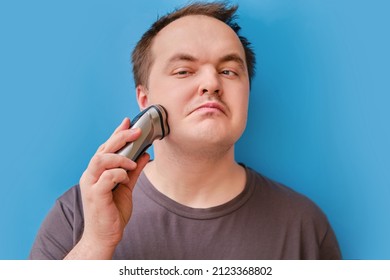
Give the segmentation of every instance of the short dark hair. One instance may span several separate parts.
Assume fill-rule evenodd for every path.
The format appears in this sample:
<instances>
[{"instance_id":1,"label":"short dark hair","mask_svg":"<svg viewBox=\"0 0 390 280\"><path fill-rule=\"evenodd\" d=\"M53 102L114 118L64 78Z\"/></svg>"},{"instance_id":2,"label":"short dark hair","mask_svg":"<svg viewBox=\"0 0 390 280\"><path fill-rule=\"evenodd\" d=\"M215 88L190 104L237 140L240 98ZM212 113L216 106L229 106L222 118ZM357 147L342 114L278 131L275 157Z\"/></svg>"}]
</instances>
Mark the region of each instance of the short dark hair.
<instances>
[{"instance_id":1,"label":"short dark hair","mask_svg":"<svg viewBox=\"0 0 390 280\"><path fill-rule=\"evenodd\" d=\"M173 11L160 18L152 24L152 26L146 31L138 42L132 53L133 74L135 86L142 85L147 86L148 78L153 61L151 50L152 41L161 30L172 22L182 17L190 15L203 15L215 18L223 22L233 29L239 38L243 46L245 53L245 57L248 70L249 81L251 81L255 73L255 55L250 43L247 39L239 34L241 27L235 22L238 5L230 5L225 2L214 2L210 3L200 2L195 2Z\"/></svg>"}]
</instances>

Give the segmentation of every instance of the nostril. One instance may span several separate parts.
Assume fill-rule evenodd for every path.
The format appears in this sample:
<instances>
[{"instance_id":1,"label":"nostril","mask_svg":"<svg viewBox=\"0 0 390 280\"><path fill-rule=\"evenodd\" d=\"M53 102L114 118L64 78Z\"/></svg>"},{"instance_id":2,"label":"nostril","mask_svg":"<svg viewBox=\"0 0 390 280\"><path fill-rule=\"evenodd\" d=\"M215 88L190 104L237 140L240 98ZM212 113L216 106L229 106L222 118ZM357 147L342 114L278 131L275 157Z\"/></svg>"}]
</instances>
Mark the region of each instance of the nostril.
<instances>
[{"instance_id":1,"label":"nostril","mask_svg":"<svg viewBox=\"0 0 390 280\"><path fill-rule=\"evenodd\" d=\"M202 94L207 94L211 95L215 94L215 95L219 96L221 91L218 89L213 91L213 92L206 89L203 89L202 92Z\"/></svg>"}]
</instances>

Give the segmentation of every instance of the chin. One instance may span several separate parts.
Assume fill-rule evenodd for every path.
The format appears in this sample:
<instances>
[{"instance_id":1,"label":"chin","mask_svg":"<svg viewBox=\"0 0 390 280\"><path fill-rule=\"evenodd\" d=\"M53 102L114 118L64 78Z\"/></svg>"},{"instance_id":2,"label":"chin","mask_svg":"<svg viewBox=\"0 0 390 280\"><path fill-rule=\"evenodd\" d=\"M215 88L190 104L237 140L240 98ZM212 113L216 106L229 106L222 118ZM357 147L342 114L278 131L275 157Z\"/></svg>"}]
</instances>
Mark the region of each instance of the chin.
<instances>
[{"instance_id":1,"label":"chin","mask_svg":"<svg viewBox=\"0 0 390 280\"><path fill-rule=\"evenodd\" d=\"M201 146L214 148L220 146L230 146L234 144L236 139L233 134L223 132L219 132L215 130L213 131L203 131L192 135L192 141L195 145L199 145Z\"/></svg>"},{"instance_id":2,"label":"chin","mask_svg":"<svg viewBox=\"0 0 390 280\"><path fill-rule=\"evenodd\" d=\"M234 143L239 139L243 132L243 127L241 126L228 124L225 122L213 120L204 120L200 122L195 122L188 123L184 126L172 128L169 138L173 138L171 139L178 144L183 142L190 143L194 145L204 144L209 145L222 145Z\"/></svg>"}]
</instances>

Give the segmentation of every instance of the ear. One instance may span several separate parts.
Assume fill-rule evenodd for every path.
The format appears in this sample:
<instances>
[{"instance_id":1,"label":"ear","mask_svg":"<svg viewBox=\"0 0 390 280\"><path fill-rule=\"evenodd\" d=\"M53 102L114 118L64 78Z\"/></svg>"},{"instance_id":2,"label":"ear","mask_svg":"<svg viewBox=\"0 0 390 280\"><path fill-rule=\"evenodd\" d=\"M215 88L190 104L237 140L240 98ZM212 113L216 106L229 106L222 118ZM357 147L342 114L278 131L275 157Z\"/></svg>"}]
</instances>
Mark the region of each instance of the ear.
<instances>
[{"instance_id":1,"label":"ear","mask_svg":"<svg viewBox=\"0 0 390 280\"><path fill-rule=\"evenodd\" d=\"M138 85L136 88L137 100L139 106L141 110L142 110L148 107L149 105L148 94L149 94L147 89L146 87L142 85Z\"/></svg>"}]
</instances>

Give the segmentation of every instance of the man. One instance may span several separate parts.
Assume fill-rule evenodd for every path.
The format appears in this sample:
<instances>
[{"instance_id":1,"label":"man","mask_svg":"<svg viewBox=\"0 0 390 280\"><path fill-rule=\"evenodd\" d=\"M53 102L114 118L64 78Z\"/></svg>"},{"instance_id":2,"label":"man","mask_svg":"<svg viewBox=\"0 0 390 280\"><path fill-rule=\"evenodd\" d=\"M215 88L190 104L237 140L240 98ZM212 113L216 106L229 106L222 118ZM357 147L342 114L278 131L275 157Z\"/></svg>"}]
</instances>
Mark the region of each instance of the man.
<instances>
[{"instance_id":1,"label":"man","mask_svg":"<svg viewBox=\"0 0 390 280\"><path fill-rule=\"evenodd\" d=\"M139 129L129 129L130 123L128 119L124 120L109 139L98 149L81 178L79 186L75 186L60 198L44 222L31 251L30 258L69 259L334 259L340 258L340 251L334 234L325 216L310 200L286 187L262 176L249 168L236 162L234 156L234 145L245 129L247 116L250 81L254 72L254 55L246 39L238 35L239 27L233 19L236 8L219 3L195 3L174 12L158 20L143 36L133 52L134 74L138 104L143 109L153 104L161 104L167 109L171 133L162 140L154 143L155 159L149 162L149 156L145 153L136 163L115 153L128 142L134 141L141 133Z\"/></svg>"}]
</instances>

